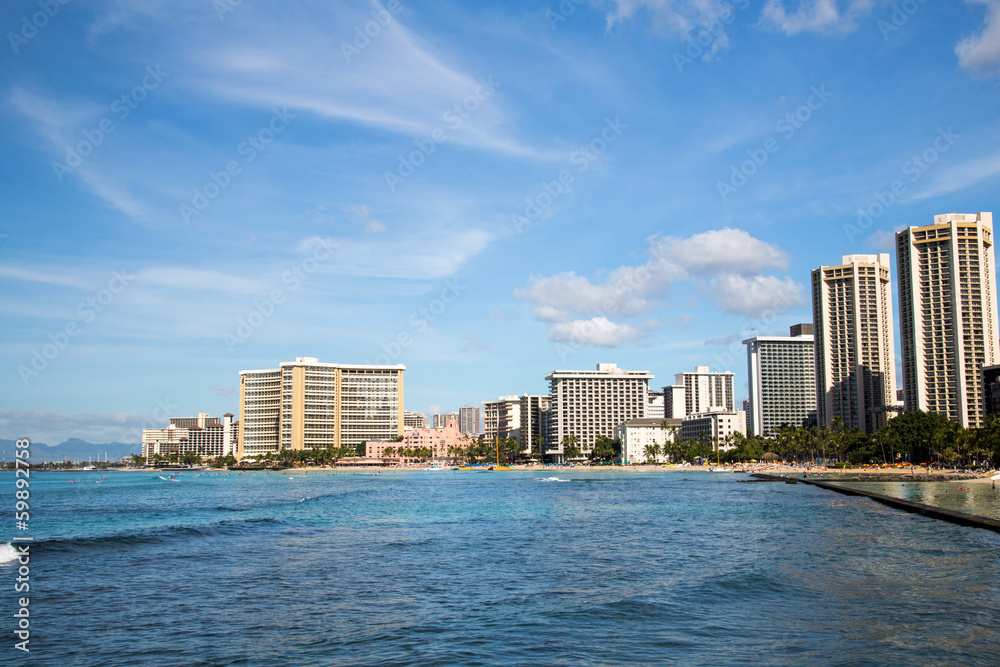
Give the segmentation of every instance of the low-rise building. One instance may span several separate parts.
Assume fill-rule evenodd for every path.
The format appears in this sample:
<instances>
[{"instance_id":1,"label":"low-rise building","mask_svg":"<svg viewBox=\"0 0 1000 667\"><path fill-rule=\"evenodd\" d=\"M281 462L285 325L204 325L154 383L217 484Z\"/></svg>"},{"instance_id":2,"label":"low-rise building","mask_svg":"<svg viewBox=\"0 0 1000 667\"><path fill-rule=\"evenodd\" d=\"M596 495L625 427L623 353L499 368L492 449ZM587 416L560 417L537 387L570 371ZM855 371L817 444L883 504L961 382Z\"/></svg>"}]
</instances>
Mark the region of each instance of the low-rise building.
<instances>
[{"instance_id":1,"label":"low-rise building","mask_svg":"<svg viewBox=\"0 0 1000 667\"><path fill-rule=\"evenodd\" d=\"M621 443L621 455L623 463L632 464L640 464L650 460L646 453L646 446L656 446L659 453L652 459L659 463L664 463L668 459L664 445L671 443L682 424L682 419L666 418L658 418L637 418L629 420L620 426L618 430L618 437Z\"/></svg>"},{"instance_id":2,"label":"low-rise building","mask_svg":"<svg viewBox=\"0 0 1000 667\"><path fill-rule=\"evenodd\" d=\"M679 439L683 441L692 440L698 440L705 436L710 442L718 441L722 450L730 448L722 442L737 432L746 436L746 413L741 410L720 410L691 415L683 419L680 429Z\"/></svg>"}]
</instances>

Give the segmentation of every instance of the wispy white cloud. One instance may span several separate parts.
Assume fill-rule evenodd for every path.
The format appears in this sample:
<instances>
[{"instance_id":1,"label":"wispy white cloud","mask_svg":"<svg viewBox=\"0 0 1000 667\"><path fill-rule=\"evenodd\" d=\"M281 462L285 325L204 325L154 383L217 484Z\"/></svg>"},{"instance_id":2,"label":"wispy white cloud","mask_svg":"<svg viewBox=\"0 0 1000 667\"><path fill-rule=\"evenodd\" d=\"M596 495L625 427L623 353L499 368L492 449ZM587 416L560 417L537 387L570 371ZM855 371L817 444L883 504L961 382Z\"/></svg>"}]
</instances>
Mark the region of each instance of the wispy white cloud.
<instances>
[{"instance_id":1,"label":"wispy white cloud","mask_svg":"<svg viewBox=\"0 0 1000 667\"><path fill-rule=\"evenodd\" d=\"M925 187L909 196L905 201L917 201L945 195L960 191L991 179L1000 174L1000 151L996 151L988 155L968 160L960 164L935 170L933 174Z\"/></svg>"},{"instance_id":2,"label":"wispy white cloud","mask_svg":"<svg viewBox=\"0 0 1000 667\"><path fill-rule=\"evenodd\" d=\"M609 31L627 20L634 19L636 15L645 12L652 20L653 27L662 33L667 31L681 36L685 35L697 27L710 25L724 10L732 4L723 0L613 0L614 9L607 14L606 20Z\"/></svg>"},{"instance_id":3,"label":"wispy white cloud","mask_svg":"<svg viewBox=\"0 0 1000 667\"><path fill-rule=\"evenodd\" d=\"M967 2L986 5L986 14L983 29L978 33L965 38L956 45L955 50L960 66L974 76L983 77L1000 74L1000 0L967 0Z\"/></svg>"},{"instance_id":4,"label":"wispy white cloud","mask_svg":"<svg viewBox=\"0 0 1000 667\"><path fill-rule=\"evenodd\" d=\"M487 72L467 72L408 28L406 6L399 14L384 13L391 19L373 36L356 44L355 27L362 28L372 21L371 8L381 9L381 3L343 3L313 9L307 23L291 13L244 5L231 17L239 29L230 37L220 39L217 33L186 55L197 61L198 71L189 81L202 94L229 102L262 107L286 106L326 120L362 125L404 135L426 137L436 130L445 134L447 141L500 153L537 159L561 157L518 140L504 101L504 83Z\"/></svg>"},{"instance_id":5,"label":"wispy white cloud","mask_svg":"<svg viewBox=\"0 0 1000 667\"><path fill-rule=\"evenodd\" d=\"M85 289L89 285L79 274L67 272L63 269L51 267L43 268L22 268L10 265L0 265L0 276L14 280Z\"/></svg>"},{"instance_id":6,"label":"wispy white cloud","mask_svg":"<svg viewBox=\"0 0 1000 667\"><path fill-rule=\"evenodd\" d=\"M364 228L366 232L373 233L378 233L385 232L387 228L382 222L372 217L371 216L368 206L353 206L345 209L352 217L355 223L360 225Z\"/></svg>"},{"instance_id":7,"label":"wispy white cloud","mask_svg":"<svg viewBox=\"0 0 1000 667\"><path fill-rule=\"evenodd\" d=\"M410 236L377 237L337 239L314 236L301 241L298 248L303 252L308 252L320 241L336 247L333 260L323 264L322 271L335 274L415 280L441 279L455 274L469 261L485 249L493 239L492 233L479 229L434 230L433 235L447 239L447 243L428 243L425 238Z\"/></svg>"},{"instance_id":8,"label":"wispy white cloud","mask_svg":"<svg viewBox=\"0 0 1000 667\"><path fill-rule=\"evenodd\" d=\"M797 7L794 11L789 11L785 5L786 0L769 0L762 11L761 23L765 26L777 29L788 35L793 35L804 32L816 32L833 34L853 32L857 27L858 19L869 13L874 5L874 0L849 0L845 2L838 0L799 0Z\"/></svg>"},{"instance_id":9,"label":"wispy white cloud","mask_svg":"<svg viewBox=\"0 0 1000 667\"><path fill-rule=\"evenodd\" d=\"M215 271L177 267L150 267L138 271L133 277L136 284L181 291L199 292L219 292L234 295L260 295L268 286L260 280Z\"/></svg>"}]
</instances>

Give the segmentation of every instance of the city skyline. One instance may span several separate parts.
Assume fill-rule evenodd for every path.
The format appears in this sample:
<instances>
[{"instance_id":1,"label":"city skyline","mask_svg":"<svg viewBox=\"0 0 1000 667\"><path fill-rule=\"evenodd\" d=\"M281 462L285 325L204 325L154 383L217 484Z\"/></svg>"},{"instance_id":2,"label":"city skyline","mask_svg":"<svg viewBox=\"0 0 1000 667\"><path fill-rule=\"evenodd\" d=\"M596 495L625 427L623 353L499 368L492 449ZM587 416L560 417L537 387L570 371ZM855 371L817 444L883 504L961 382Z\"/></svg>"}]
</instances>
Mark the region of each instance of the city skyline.
<instances>
[{"instance_id":1,"label":"city skyline","mask_svg":"<svg viewBox=\"0 0 1000 667\"><path fill-rule=\"evenodd\" d=\"M809 272L847 255L893 252L896 230L930 224L936 214L997 210L1000 122L994 116L1000 35L1000 3L975 1L941 8L928 2L897 16L892 3L619 2L411 6L407 3L306 4L294 9L223 3L61 5L44 26L24 37L22 19L38 10L33 2L0 9L6 40L0 88L7 120L2 130L5 214L0 220L0 284L4 286L0 437L138 442L140 431L180 414L238 412L239 371L305 355L337 363L407 365L406 410L434 415L512 394L546 394L546 373L607 362L648 371L661 382L698 365L735 373L735 403L747 397L746 337L785 334L791 324L812 321ZM897 326L894 369L901 359Z\"/></svg>"}]
</instances>

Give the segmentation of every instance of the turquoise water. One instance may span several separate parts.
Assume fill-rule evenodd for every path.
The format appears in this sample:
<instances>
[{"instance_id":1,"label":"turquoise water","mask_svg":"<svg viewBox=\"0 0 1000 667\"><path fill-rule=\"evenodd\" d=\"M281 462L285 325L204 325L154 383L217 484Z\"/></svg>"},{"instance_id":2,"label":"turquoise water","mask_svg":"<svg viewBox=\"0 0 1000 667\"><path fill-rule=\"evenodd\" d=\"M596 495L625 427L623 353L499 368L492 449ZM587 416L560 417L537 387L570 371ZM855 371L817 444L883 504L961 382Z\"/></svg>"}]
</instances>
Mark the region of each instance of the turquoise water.
<instances>
[{"instance_id":1,"label":"turquoise water","mask_svg":"<svg viewBox=\"0 0 1000 667\"><path fill-rule=\"evenodd\" d=\"M1000 519L1000 488L994 489L991 484L973 484L966 481L947 482L862 482L840 483L845 486L946 509Z\"/></svg>"},{"instance_id":2,"label":"turquoise water","mask_svg":"<svg viewBox=\"0 0 1000 667\"><path fill-rule=\"evenodd\" d=\"M1000 664L1000 535L933 520L802 484L743 483L741 474L558 471L283 474L185 478L174 484L143 473L94 474L43 473L32 477L32 652L25 665L337 665L922 664ZM14 565L0 565L4 608L14 610ZM3 498L13 498L13 476L0 477ZM0 655L14 663L16 651L4 646Z\"/></svg>"}]
</instances>

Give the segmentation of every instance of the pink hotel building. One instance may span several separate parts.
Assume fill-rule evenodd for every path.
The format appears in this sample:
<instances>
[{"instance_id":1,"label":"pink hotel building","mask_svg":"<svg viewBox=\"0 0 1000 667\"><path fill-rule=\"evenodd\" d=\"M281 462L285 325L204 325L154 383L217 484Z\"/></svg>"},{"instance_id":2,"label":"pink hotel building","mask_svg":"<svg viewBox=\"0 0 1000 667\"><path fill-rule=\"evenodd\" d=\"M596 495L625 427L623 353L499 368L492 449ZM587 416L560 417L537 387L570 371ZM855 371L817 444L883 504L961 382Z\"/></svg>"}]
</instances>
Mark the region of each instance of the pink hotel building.
<instances>
[{"instance_id":1,"label":"pink hotel building","mask_svg":"<svg viewBox=\"0 0 1000 667\"><path fill-rule=\"evenodd\" d=\"M385 458L385 452L388 447L395 450L404 449L429 448L432 453L432 457L445 457L450 456L449 447L467 447L470 443L469 437L461 433L455 418L450 418L446 427L440 428L415 428L405 433L403 442L375 441L366 441L366 458Z\"/></svg>"}]
</instances>

